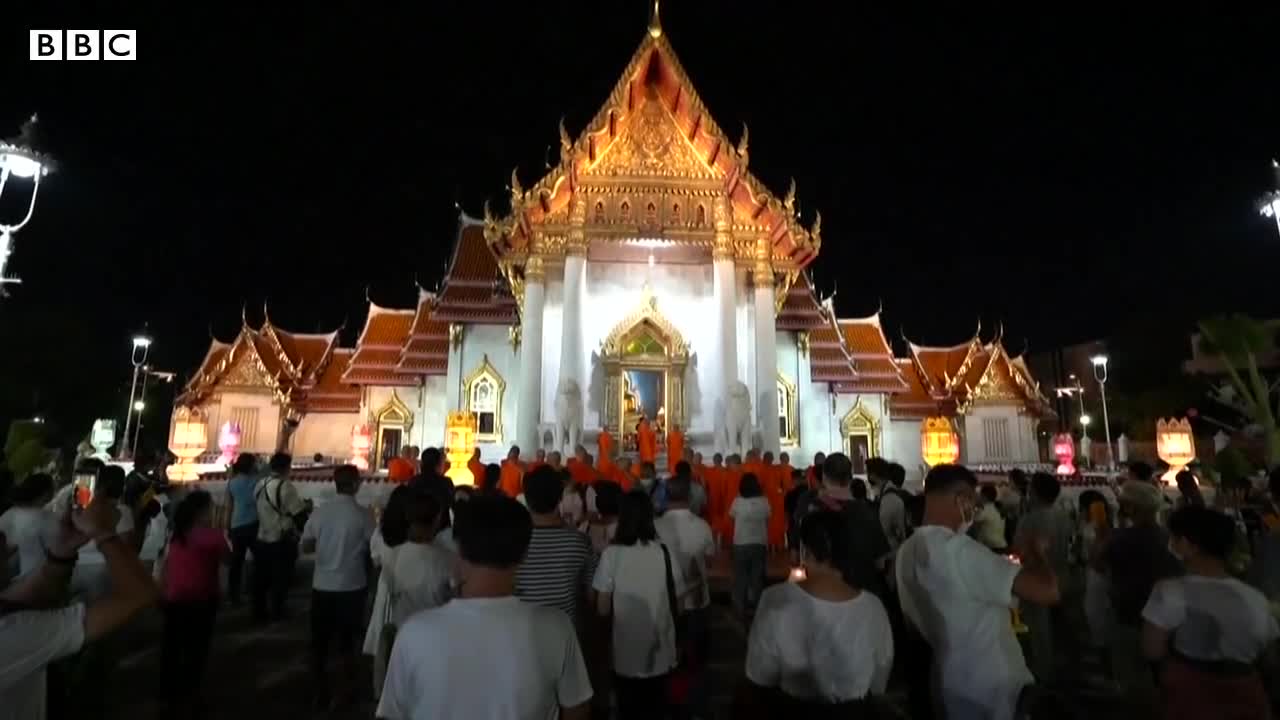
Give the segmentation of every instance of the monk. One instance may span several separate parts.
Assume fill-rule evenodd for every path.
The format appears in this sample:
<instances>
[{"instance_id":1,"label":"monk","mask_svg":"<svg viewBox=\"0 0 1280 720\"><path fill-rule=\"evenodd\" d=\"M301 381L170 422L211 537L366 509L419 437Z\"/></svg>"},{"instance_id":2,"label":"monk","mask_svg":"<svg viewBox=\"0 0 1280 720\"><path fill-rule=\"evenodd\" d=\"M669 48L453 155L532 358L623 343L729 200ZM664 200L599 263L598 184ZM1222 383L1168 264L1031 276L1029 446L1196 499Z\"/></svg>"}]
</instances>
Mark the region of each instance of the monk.
<instances>
[{"instance_id":1,"label":"monk","mask_svg":"<svg viewBox=\"0 0 1280 720\"><path fill-rule=\"evenodd\" d=\"M657 437L647 417L643 415L637 429L637 435L638 453L641 463L647 462L652 463L656 462L657 446Z\"/></svg>"},{"instance_id":2,"label":"monk","mask_svg":"<svg viewBox=\"0 0 1280 720\"><path fill-rule=\"evenodd\" d=\"M819 452L814 455L813 464L806 470L806 481L810 490L818 490L821 486L821 477L822 467L826 458L824 453Z\"/></svg>"},{"instance_id":3,"label":"monk","mask_svg":"<svg viewBox=\"0 0 1280 720\"><path fill-rule=\"evenodd\" d=\"M406 446L401 449L400 454L389 462L387 466L388 474L388 480L395 482L405 482L412 478L416 473L416 466L413 460L413 453L412 446Z\"/></svg>"},{"instance_id":4,"label":"monk","mask_svg":"<svg viewBox=\"0 0 1280 720\"><path fill-rule=\"evenodd\" d=\"M534 460L529 465L526 472L532 472L542 466L547 464L546 457L546 453L545 449L540 448L536 450Z\"/></svg>"},{"instance_id":5,"label":"monk","mask_svg":"<svg viewBox=\"0 0 1280 720\"><path fill-rule=\"evenodd\" d=\"M607 429L602 429L597 438L597 445L599 462L604 465L610 464L613 454L613 450L615 443L614 439Z\"/></svg>"},{"instance_id":6,"label":"monk","mask_svg":"<svg viewBox=\"0 0 1280 720\"><path fill-rule=\"evenodd\" d=\"M575 451L575 457L571 459L568 467L571 479L576 484L587 486L591 485L595 481L596 473L589 455L584 446L578 445Z\"/></svg>"},{"instance_id":7,"label":"monk","mask_svg":"<svg viewBox=\"0 0 1280 720\"><path fill-rule=\"evenodd\" d=\"M516 498L522 491L522 482L524 470L519 458L520 451L519 447L513 445L510 449L507 457L502 463L500 477L500 488L507 497Z\"/></svg>"},{"instance_id":8,"label":"monk","mask_svg":"<svg viewBox=\"0 0 1280 720\"><path fill-rule=\"evenodd\" d=\"M561 468L561 454L557 451L553 451L547 455L547 460L546 464L554 470L559 471Z\"/></svg>"},{"instance_id":9,"label":"monk","mask_svg":"<svg viewBox=\"0 0 1280 720\"><path fill-rule=\"evenodd\" d=\"M708 495L708 501L707 520L715 533L719 534L721 517L727 510L727 505L724 497L723 456L719 453L714 453L712 460L712 465L705 467L702 472Z\"/></svg>"},{"instance_id":10,"label":"monk","mask_svg":"<svg viewBox=\"0 0 1280 720\"><path fill-rule=\"evenodd\" d=\"M742 476L746 471L739 455L733 454L726 457L726 467L723 474L722 490L724 503L721 519L721 533L727 543L732 543L734 524L732 517L727 512L733 501L738 496Z\"/></svg>"},{"instance_id":11,"label":"monk","mask_svg":"<svg viewBox=\"0 0 1280 720\"><path fill-rule=\"evenodd\" d=\"M771 509L767 527L768 547L774 550L781 549L785 543L786 520L784 505L785 488L789 483L789 474L784 476L782 466L773 464L774 456L770 450L763 453L762 464L761 486Z\"/></svg>"},{"instance_id":12,"label":"monk","mask_svg":"<svg viewBox=\"0 0 1280 720\"><path fill-rule=\"evenodd\" d=\"M684 457L685 451L685 439L684 434L678 424L672 422L671 427L667 434L667 450L668 472L674 474L676 464L682 460L688 460Z\"/></svg>"},{"instance_id":13,"label":"monk","mask_svg":"<svg viewBox=\"0 0 1280 720\"><path fill-rule=\"evenodd\" d=\"M632 463L629 457L623 456L615 463L611 463L612 467L610 474L606 476L609 480L618 484L622 489L624 493L630 491L634 482L634 478L631 472L631 467Z\"/></svg>"},{"instance_id":14,"label":"monk","mask_svg":"<svg viewBox=\"0 0 1280 720\"><path fill-rule=\"evenodd\" d=\"M478 488L483 486L483 481L485 473L485 466L481 459L481 452L479 448L475 448L472 457L468 462L467 466L474 478L474 486Z\"/></svg>"}]
</instances>

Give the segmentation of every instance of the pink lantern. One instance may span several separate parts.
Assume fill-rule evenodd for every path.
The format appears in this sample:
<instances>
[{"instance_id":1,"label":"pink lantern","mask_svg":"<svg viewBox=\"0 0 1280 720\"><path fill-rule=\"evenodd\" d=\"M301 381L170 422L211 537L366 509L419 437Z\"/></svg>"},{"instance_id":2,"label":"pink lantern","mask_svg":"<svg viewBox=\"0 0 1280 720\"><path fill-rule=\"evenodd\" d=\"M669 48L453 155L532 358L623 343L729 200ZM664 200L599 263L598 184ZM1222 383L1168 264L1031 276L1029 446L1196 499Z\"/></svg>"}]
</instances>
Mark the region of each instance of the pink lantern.
<instances>
[{"instance_id":1,"label":"pink lantern","mask_svg":"<svg viewBox=\"0 0 1280 720\"><path fill-rule=\"evenodd\" d=\"M369 455L372 444L371 432L367 424L358 424L352 427L351 442L351 448L352 456L350 462L363 472L369 470Z\"/></svg>"},{"instance_id":2,"label":"pink lantern","mask_svg":"<svg viewBox=\"0 0 1280 720\"><path fill-rule=\"evenodd\" d=\"M1076 474L1076 470L1073 464L1075 453L1073 437L1067 433L1058 433L1053 440L1053 452L1059 463L1056 471L1058 475L1069 476Z\"/></svg>"},{"instance_id":3,"label":"pink lantern","mask_svg":"<svg viewBox=\"0 0 1280 720\"><path fill-rule=\"evenodd\" d=\"M221 426L219 433L219 448L221 452L218 463L230 466L235 461L239 454L242 438L242 432L239 423L228 421Z\"/></svg>"}]
</instances>

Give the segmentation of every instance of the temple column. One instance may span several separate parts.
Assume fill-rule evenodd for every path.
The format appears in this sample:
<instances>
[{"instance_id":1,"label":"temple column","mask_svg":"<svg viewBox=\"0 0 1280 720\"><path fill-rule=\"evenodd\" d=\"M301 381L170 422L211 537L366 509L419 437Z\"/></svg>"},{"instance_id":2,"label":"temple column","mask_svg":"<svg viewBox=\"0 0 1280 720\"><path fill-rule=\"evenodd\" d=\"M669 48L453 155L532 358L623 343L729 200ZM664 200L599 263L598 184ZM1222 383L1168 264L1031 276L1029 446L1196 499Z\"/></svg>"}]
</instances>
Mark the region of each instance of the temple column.
<instances>
[{"instance_id":1,"label":"temple column","mask_svg":"<svg viewBox=\"0 0 1280 720\"><path fill-rule=\"evenodd\" d=\"M766 258L771 250L766 240L762 238L757 249L757 260L754 271L754 330L756 385L756 406L760 429L761 450L773 453L776 457L780 451L780 438L777 411L777 382L776 313L773 269Z\"/></svg>"},{"instance_id":2,"label":"temple column","mask_svg":"<svg viewBox=\"0 0 1280 720\"><path fill-rule=\"evenodd\" d=\"M561 340L561 352L557 390L557 408L561 405L561 392L568 387L569 380L577 384L577 393L571 401L570 418L557 418L557 425L564 433L557 433L561 451L570 452L580 442L587 389L583 370L582 323L581 306L585 279L587 244L585 232L585 203L576 198L572 201L569 211L570 227L565 244Z\"/></svg>"},{"instance_id":3,"label":"temple column","mask_svg":"<svg viewBox=\"0 0 1280 720\"><path fill-rule=\"evenodd\" d=\"M541 447L541 440L539 436L540 408L542 389L542 356L543 320L545 293L545 276L542 257L533 256L526 263L521 333L519 391L517 407L516 442L520 447L523 455L532 458L537 448Z\"/></svg>"},{"instance_id":4,"label":"temple column","mask_svg":"<svg viewBox=\"0 0 1280 720\"><path fill-rule=\"evenodd\" d=\"M727 203L721 197L714 206L715 240L713 252L713 294L716 311L716 344L718 348L719 372L718 400L712 425L717 431L724 425L723 418L731 385L738 380L736 325L736 272ZM716 450L726 451L721 445L717 434Z\"/></svg>"}]
</instances>

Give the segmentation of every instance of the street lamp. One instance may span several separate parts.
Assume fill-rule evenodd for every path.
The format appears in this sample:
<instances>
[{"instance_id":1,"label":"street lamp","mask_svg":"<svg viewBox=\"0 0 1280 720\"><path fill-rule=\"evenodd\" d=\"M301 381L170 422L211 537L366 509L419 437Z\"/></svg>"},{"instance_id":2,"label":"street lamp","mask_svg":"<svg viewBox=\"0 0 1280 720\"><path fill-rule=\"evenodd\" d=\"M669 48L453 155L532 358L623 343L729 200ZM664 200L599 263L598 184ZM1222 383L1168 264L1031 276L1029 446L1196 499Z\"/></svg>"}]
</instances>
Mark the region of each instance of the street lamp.
<instances>
[{"instance_id":1,"label":"street lamp","mask_svg":"<svg viewBox=\"0 0 1280 720\"><path fill-rule=\"evenodd\" d=\"M14 233L27 224L32 217L41 178L53 171L54 165L49 157L34 150L35 125L38 118L34 115L22 127L18 137L0 141L0 197L11 177L22 179L31 179L33 183L29 205L25 217L15 224L0 223L0 289L6 284L21 282L16 278L10 278L5 275L7 260L12 251Z\"/></svg>"},{"instance_id":2,"label":"street lamp","mask_svg":"<svg viewBox=\"0 0 1280 720\"><path fill-rule=\"evenodd\" d=\"M133 402L133 408L135 412L141 413L145 408L145 402L141 400Z\"/></svg>"},{"instance_id":3,"label":"street lamp","mask_svg":"<svg viewBox=\"0 0 1280 720\"><path fill-rule=\"evenodd\" d=\"M130 393L126 415L126 422L120 448L118 452L118 459L126 459L126 449L129 445L130 430L134 411L140 412L141 408L135 402L138 382L139 372L145 363L152 341L148 335L142 333L132 337L132 348L131 363L133 367L133 373Z\"/></svg>"},{"instance_id":4,"label":"street lamp","mask_svg":"<svg viewBox=\"0 0 1280 720\"><path fill-rule=\"evenodd\" d=\"M1274 219L1277 225L1277 231L1280 232L1280 163L1273 159L1272 164L1273 171L1276 175L1276 189L1264 195L1260 204L1259 211L1262 216Z\"/></svg>"},{"instance_id":5,"label":"street lamp","mask_svg":"<svg viewBox=\"0 0 1280 720\"><path fill-rule=\"evenodd\" d=\"M1109 427L1109 416L1105 389L1108 376L1108 367L1109 359L1106 355L1098 354L1090 358L1095 377L1099 385L1103 412L1104 430L1107 446L1109 469L1115 469L1114 449L1112 445Z\"/></svg>"},{"instance_id":6,"label":"street lamp","mask_svg":"<svg viewBox=\"0 0 1280 720\"><path fill-rule=\"evenodd\" d=\"M142 366L142 383L137 396L138 400L134 402L134 408L139 414L134 430L130 453L131 457L136 457L136 451L143 425L141 413L145 407L145 401L148 379L153 377L168 383L174 379L176 373L153 370L149 365Z\"/></svg>"}]
</instances>

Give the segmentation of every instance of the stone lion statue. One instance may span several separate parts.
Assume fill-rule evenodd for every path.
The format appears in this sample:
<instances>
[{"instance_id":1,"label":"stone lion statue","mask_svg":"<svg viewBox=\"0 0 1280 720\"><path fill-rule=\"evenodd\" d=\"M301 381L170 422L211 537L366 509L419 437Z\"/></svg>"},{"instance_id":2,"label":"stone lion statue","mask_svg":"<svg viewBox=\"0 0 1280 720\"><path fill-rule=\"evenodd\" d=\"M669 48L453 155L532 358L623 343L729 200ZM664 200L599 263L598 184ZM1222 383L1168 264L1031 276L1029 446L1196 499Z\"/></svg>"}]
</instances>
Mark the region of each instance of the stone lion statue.
<instances>
[{"instance_id":1,"label":"stone lion statue","mask_svg":"<svg viewBox=\"0 0 1280 720\"><path fill-rule=\"evenodd\" d=\"M580 444L584 412L582 393L579 384L574 379L563 379L558 388L555 403L555 428L554 449L563 453L572 454L575 448Z\"/></svg>"},{"instance_id":2,"label":"stone lion statue","mask_svg":"<svg viewBox=\"0 0 1280 720\"><path fill-rule=\"evenodd\" d=\"M728 454L744 455L751 446L752 439L751 408L750 392L744 382L736 381L729 385L727 396L723 403L723 412L718 422L716 433L716 443L718 451Z\"/></svg>"}]
</instances>

